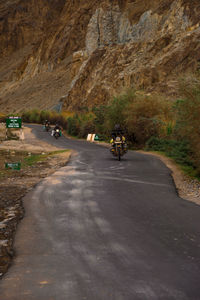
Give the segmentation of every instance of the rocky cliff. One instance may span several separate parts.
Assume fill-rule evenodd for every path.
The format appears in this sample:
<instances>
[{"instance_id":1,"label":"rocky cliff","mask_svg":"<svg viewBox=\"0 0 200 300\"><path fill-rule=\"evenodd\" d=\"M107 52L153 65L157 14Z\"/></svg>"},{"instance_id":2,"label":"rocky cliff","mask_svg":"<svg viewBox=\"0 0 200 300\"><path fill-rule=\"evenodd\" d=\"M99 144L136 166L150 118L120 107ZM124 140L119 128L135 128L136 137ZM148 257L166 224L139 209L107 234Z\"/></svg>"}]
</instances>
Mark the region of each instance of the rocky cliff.
<instances>
[{"instance_id":1,"label":"rocky cliff","mask_svg":"<svg viewBox=\"0 0 200 300\"><path fill-rule=\"evenodd\" d=\"M75 110L85 106L91 107L108 101L113 95L133 86L145 89L150 92L156 89L164 93L172 95L176 94L177 77L182 73L197 71L200 67L200 0L99 0L95 1L63 0L6 0L0 3L0 100L0 111L12 112L36 107L41 109L50 108L62 101L65 109Z\"/></svg>"}]
</instances>

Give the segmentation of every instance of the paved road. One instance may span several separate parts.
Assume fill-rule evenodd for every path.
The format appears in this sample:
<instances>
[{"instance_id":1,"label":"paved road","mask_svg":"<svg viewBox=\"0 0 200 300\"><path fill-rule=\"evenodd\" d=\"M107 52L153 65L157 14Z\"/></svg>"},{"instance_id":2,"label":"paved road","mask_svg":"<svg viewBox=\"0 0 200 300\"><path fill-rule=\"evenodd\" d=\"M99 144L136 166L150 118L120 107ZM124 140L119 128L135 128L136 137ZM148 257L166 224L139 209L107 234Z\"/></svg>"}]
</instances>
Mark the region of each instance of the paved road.
<instances>
[{"instance_id":1,"label":"paved road","mask_svg":"<svg viewBox=\"0 0 200 300\"><path fill-rule=\"evenodd\" d=\"M39 138L61 147L72 148L76 150L77 154L68 165L44 180L30 193L24 199L26 214L18 229L15 246L16 250L16 257L13 265L0 283L0 300L162 300L200 300L200 207L190 202L180 199L177 195L170 172L159 159L130 151L120 163L109 155L108 149L100 146L78 141L73 141L62 137L57 141L47 133L42 132L40 127L34 127L34 131Z\"/></svg>"}]
</instances>

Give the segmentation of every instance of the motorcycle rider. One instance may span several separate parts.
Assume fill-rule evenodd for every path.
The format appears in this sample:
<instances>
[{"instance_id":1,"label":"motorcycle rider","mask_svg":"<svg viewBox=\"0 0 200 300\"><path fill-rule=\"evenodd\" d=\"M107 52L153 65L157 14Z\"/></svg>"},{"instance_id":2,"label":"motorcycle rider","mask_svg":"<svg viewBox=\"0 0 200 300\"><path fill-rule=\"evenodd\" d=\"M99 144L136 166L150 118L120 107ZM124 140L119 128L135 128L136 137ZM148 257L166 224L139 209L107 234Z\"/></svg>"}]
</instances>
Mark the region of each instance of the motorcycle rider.
<instances>
[{"instance_id":1,"label":"motorcycle rider","mask_svg":"<svg viewBox=\"0 0 200 300\"><path fill-rule=\"evenodd\" d=\"M127 152L127 147L126 140L123 134L123 130L121 128L119 124L115 124L114 128L111 133L112 138L111 141L110 139L111 147L110 151L113 152L115 147L115 141L116 137L120 137L122 142L122 146L125 152Z\"/></svg>"},{"instance_id":2,"label":"motorcycle rider","mask_svg":"<svg viewBox=\"0 0 200 300\"><path fill-rule=\"evenodd\" d=\"M52 137L56 131L57 130L59 130L60 137L61 135L61 127L57 124L56 124L52 131Z\"/></svg>"},{"instance_id":3,"label":"motorcycle rider","mask_svg":"<svg viewBox=\"0 0 200 300\"><path fill-rule=\"evenodd\" d=\"M46 119L44 123L44 128L50 128L50 121L49 121Z\"/></svg>"},{"instance_id":4,"label":"motorcycle rider","mask_svg":"<svg viewBox=\"0 0 200 300\"><path fill-rule=\"evenodd\" d=\"M50 121L46 119L44 125L47 125L45 124L50 125Z\"/></svg>"}]
</instances>

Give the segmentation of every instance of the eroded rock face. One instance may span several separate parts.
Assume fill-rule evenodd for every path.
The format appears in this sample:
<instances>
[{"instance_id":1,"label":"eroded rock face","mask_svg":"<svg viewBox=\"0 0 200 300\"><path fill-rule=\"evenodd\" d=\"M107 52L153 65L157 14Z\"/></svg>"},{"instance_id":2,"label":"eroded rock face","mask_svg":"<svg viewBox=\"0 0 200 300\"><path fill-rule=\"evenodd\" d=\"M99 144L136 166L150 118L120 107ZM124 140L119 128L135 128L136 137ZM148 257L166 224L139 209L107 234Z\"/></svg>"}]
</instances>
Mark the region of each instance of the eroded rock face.
<instances>
[{"instance_id":1,"label":"eroded rock face","mask_svg":"<svg viewBox=\"0 0 200 300\"><path fill-rule=\"evenodd\" d=\"M32 107L49 108L61 99L66 109L78 109L83 105L88 107L107 101L113 95L120 92L129 87L135 85L149 90L158 89L165 93L175 93L177 75L183 72L194 71L199 68L200 54L199 42L200 34L200 0L115 0L111 1L107 0L97 1L40 0L36 1L17 0L5 1L0 6L0 28L2 33L0 37L0 54L2 58L0 62L0 111L9 111L14 107L16 111L28 106Z\"/></svg>"},{"instance_id":2,"label":"eroded rock face","mask_svg":"<svg viewBox=\"0 0 200 300\"><path fill-rule=\"evenodd\" d=\"M160 19L158 15L153 15L151 10L144 12L141 16L137 24L131 24L127 12L122 12L117 4L116 6L110 6L108 10L103 10L102 8L98 8L95 13L92 17L88 26L87 34L86 39L86 48L89 54L90 54L99 47L112 45L117 44L122 44L127 43L132 41L137 42L144 40L148 40L155 36L156 32L158 31L159 19Z\"/></svg>"},{"instance_id":3,"label":"eroded rock face","mask_svg":"<svg viewBox=\"0 0 200 300\"><path fill-rule=\"evenodd\" d=\"M198 19L193 20L189 13L191 8L186 1L172 1L162 10L152 4L152 8L142 13L138 19L131 19L128 8L124 7L123 12L118 5L110 6L105 9L99 8L96 10L89 23L86 38L86 49L90 56L84 70L66 97L66 108L78 109L82 106L92 106L107 102L111 96L122 91L127 88L136 85L140 88L146 89L149 91L156 89L164 93L173 95L176 91L176 83L177 75L189 71L193 71L199 68L200 52L200 46L199 42L200 34L200 29ZM196 11L200 11L200 7L196 5Z\"/></svg>"}]
</instances>

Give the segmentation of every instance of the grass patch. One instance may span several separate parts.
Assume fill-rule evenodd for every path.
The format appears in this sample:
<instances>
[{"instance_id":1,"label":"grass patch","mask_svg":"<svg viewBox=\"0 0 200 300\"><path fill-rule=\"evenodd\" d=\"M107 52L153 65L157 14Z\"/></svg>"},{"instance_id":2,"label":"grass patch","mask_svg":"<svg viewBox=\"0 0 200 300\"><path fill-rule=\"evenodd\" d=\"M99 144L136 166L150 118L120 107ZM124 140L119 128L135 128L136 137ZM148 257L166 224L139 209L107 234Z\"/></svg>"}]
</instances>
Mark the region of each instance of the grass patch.
<instances>
[{"instance_id":1,"label":"grass patch","mask_svg":"<svg viewBox=\"0 0 200 300\"><path fill-rule=\"evenodd\" d=\"M32 167L38 163L42 163L46 161L49 157L63 153L68 152L69 152L69 149L64 149L66 150L61 150L49 152L47 152L43 154L37 154L31 153L24 151L17 151L9 150L11 151L0 150L0 178L3 179L11 177L17 177L21 175L27 168ZM13 163L20 162L21 164L21 170L19 170L5 169L5 165L6 161L8 163Z\"/></svg>"},{"instance_id":2,"label":"grass patch","mask_svg":"<svg viewBox=\"0 0 200 300\"><path fill-rule=\"evenodd\" d=\"M22 166L31 166L39 162L42 162L46 160L50 157L54 155L59 154L70 151L68 149L66 150L61 150L50 152L45 153L41 154L32 154L27 157L25 157L23 162Z\"/></svg>"},{"instance_id":3,"label":"grass patch","mask_svg":"<svg viewBox=\"0 0 200 300\"><path fill-rule=\"evenodd\" d=\"M192 178L194 178L198 180L199 181L200 181L200 177L198 172L197 172L196 168L189 166L184 165L180 165L181 168L184 173Z\"/></svg>"},{"instance_id":4,"label":"grass patch","mask_svg":"<svg viewBox=\"0 0 200 300\"><path fill-rule=\"evenodd\" d=\"M28 166L32 166L34 164L38 163L39 161L43 161L49 156L45 154L44 155L32 154L29 156L24 158L23 164L22 165L23 167Z\"/></svg>"}]
</instances>

